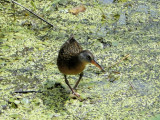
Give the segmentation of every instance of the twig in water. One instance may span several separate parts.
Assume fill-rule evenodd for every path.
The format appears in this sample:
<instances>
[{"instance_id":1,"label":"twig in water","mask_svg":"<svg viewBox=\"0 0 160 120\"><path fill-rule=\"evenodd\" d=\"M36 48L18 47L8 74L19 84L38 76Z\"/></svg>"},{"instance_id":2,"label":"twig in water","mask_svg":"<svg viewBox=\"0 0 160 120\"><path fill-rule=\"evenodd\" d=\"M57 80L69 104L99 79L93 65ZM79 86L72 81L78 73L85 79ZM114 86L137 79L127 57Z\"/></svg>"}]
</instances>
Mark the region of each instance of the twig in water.
<instances>
[{"instance_id":1,"label":"twig in water","mask_svg":"<svg viewBox=\"0 0 160 120\"><path fill-rule=\"evenodd\" d=\"M118 64L130 56L130 54L129 54L125 56L120 60L114 64L109 67L110 68L117 65Z\"/></svg>"},{"instance_id":2,"label":"twig in water","mask_svg":"<svg viewBox=\"0 0 160 120\"><path fill-rule=\"evenodd\" d=\"M136 89L135 88L129 80L129 83L132 89Z\"/></svg>"},{"instance_id":3,"label":"twig in water","mask_svg":"<svg viewBox=\"0 0 160 120\"><path fill-rule=\"evenodd\" d=\"M15 91L12 93L25 93L23 94L30 93L42 93L42 91L37 91L31 90L33 91Z\"/></svg>"},{"instance_id":4,"label":"twig in water","mask_svg":"<svg viewBox=\"0 0 160 120\"><path fill-rule=\"evenodd\" d=\"M45 20L45 19L42 18L30 10L17 2L13 0L11 0L12 2L22 7L26 10L30 12L32 14L39 18L41 20L48 24L52 27L53 27L53 25Z\"/></svg>"}]
</instances>

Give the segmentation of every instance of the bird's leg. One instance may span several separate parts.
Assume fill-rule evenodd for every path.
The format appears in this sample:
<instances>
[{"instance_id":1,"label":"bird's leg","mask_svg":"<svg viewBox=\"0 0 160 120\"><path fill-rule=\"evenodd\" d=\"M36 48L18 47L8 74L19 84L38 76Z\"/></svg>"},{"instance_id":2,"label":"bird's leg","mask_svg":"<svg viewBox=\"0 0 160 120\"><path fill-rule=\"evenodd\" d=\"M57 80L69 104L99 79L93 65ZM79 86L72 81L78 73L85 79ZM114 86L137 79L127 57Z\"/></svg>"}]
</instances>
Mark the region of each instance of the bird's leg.
<instances>
[{"instance_id":1,"label":"bird's leg","mask_svg":"<svg viewBox=\"0 0 160 120\"><path fill-rule=\"evenodd\" d=\"M73 90L74 88L75 90L78 85L80 81L83 76L83 72L81 72L78 80L73 88Z\"/></svg>"},{"instance_id":2,"label":"bird's leg","mask_svg":"<svg viewBox=\"0 0 160 120\"><path fill-rule=\"evenodd\" d=\"M72 87L70 85L68 80L67 79L66 75L64 75L65 79L65 82L71 90L73 92L71 93L78 97L80 97L80 95L74 91Z\"/></svg>"}]
</instances>

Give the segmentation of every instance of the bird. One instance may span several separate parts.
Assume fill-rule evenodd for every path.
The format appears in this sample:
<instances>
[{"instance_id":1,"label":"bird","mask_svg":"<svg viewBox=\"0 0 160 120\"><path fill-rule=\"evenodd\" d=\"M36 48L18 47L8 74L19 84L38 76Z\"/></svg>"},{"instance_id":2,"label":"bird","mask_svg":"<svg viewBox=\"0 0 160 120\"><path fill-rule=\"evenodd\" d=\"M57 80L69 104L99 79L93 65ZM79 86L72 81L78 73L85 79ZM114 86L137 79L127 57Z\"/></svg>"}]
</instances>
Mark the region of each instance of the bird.
<instances>
[{"instance_id":1,"label":"bird","mask_svg":"<svg viewBox=\"0 0 160 120\"><path fill-rule=\"evenodd\" d=\"M80 97L80 95L79 94L75 92L75 90L83 76L83 70L85 69L86 65L91 63L92 64L99 68L100 70L104 72L103 68L96 62L92 53L88 50L83 50L83 49L80 44L76 41L73 34L71 34L69 38L61 47L58 54L57 61L57 65L59 70L64 76L65 82L68 86L72 92L76 97ZM79 78L77 82L76 83L73 88L71 86L67 78L67 75L78 75L79 73Z\"/></svg>"}]
</instances>

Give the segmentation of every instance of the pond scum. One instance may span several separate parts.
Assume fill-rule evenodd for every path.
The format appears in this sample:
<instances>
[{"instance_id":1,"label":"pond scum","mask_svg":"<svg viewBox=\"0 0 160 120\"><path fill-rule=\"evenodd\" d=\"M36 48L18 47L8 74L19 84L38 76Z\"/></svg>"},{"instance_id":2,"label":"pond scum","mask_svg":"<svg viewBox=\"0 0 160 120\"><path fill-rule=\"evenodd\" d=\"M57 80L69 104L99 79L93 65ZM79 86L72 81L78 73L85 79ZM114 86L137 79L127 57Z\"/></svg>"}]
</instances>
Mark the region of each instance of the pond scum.
<instances>
[{"instance_id":1,"label":"pond scum","mask_svg":"<svg viewBox=\"0 0 160 120\"><path fill-rule=\"evenodd\" d=\"M29 9L52 24L54 26L51 27L21 7L6 0L1 0L0 3L0 120L24 119L25 120L45 120L49 119L58 120L77 120L81 119L88 120L143 120L147 119L152 120L160 120L160 75L160 25L160 2L157 0L117 0L112 2L88 0L83 1L73 0L60 0L36 1L18 0L17 2ZM80 99L76 99L71 95L68 87L65 83L63 77L57 68L56 61L60 46L69 38L70 34L74 34L76 40L80 43L82 47L93 52L98 63L102 65L106 72L102 73L93 66L89 66L85 69L83 78L78 87L77 92L81 95ZM86 8L84 11L77 14L72 14L69 10L82 5ZM78 76L69 76L69 83L73 86L78 78ZM16 91L30 91L25 94Z\"/></svg>"}]
</instances>

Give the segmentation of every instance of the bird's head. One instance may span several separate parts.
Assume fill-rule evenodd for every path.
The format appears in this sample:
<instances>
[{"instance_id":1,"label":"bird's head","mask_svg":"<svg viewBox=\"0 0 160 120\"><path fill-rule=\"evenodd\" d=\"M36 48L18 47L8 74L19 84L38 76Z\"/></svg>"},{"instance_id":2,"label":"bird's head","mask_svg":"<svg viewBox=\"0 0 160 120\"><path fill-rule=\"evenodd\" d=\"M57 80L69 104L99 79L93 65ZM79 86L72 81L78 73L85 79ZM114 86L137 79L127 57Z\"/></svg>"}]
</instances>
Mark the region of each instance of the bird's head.
<instances>
[{"instance_id":1,"label":"bird's head","mask_svg":"<svg viewBox=\"0 0 160 120\"><path fill-rule=\"evenodd\" d=\"M104 71L102 67L94 60L94 56L93 55L90 51L86 50L82 50L84 51L80 52L79 56L78 56L80 61L84 64L85 64L85 65L90 63L94 65L100 69L102 71Z\"/></svg>"}]
</instances>

